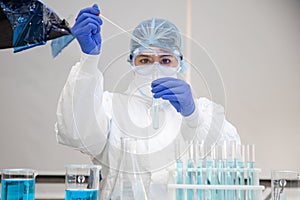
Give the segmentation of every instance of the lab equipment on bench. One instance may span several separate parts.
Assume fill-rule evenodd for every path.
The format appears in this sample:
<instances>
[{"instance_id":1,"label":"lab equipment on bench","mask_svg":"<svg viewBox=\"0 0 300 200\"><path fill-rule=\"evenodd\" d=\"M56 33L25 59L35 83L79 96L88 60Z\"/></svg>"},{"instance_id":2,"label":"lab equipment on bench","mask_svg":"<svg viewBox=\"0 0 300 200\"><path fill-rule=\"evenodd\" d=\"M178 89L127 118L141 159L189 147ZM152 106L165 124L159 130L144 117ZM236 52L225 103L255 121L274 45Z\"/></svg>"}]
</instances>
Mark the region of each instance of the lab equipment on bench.
<instances>
[{"instance_id":1,"label":"lab equipment on bench","mask_svg":"<svg viewBox=\"0 0 300 200\"><path fill-rule=\"evenodd\" d=\"M65 191L65 199L68 200L98 200L99 190L100 173L101 167L100 165L77 164L69 164L71 165L66 165L65 186L66 190Z\"/></svg>"},{"instance_id":2,"label":"lab equipment on bench","mask_svg":"<svg viewBox=\"0 0 300 200\"><path fill-rule=\"evenodd\" d=\"M300 171L277 170L276 170L271 171L271 188L272 200L294 200L299 199L300 195Z\"/></svg>"},{"instance_id":3,"label":"lab equipment on bench","mask_svg":"<svg viewBox=\"0 0 300 200\"><path fill-rule=\"evenodd\" d=\"M237 200L248 200L253 199L258 200L262 200L262 191L264 190L264 186L259 185L259 181L260 169L254 167L254 145L249 145L247 149L247 154L251 155L251 159L246 162L244 161L246 153L244 145L239 145L234 142L226 143L226 142L210 147L210 153L203 158L200 152L203 152L204 146L200 143L195 144L196 156L195 160L191 160L191 155L185 160L177 160L177 171L171 174L170 180L178 180L171 182L169 180L168 189L168 199L193 200L220 200L224 199ZM187 175L185 179L181 179L182 173ZM192 162L195 165L191 165Z\"/></svg>"},{"instance_id":4,"label":"lab equipment on bench","mask_svg":"<svg viewBox=\"0 0 300 200\"><path fill-rule=\"evenodd\" d=\"M148 193L149 186L145 184L148 183L150 179L150 173L145 172L141 172L140 166L138 163L137 145L139 140L135 138L127 137L120 138L121 142L121 153L115 181L112 192L110 196L110 200L147 200L149 192Z\"/></svg>"},{"instance_id":5,"label":"lab equipment on bench","mask_svg":"<svg viewBox=\"0 0 300 200\"><path fill-rule=\"evenodd\" d=\"M29 169L6 169L2 170L2 190L1 199L4 200L19 199L34 200L35 192L35 178L36 174L35 170Z\"/></svg>"}]
</instances>

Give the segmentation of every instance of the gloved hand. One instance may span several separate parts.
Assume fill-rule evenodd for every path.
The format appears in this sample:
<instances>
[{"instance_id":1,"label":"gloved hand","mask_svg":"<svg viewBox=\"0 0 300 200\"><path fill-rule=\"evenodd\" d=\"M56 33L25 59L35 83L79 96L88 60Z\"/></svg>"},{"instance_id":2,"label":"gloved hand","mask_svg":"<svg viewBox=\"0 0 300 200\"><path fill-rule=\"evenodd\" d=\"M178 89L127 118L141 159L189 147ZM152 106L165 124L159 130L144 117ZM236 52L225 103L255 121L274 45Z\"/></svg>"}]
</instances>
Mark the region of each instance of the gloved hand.
<instances>
[{"instance_id":1,"label":"gloved hand","mask_svg":"<svg viewBox=\"0 0 300 200\"><path fill-rule=\"evenodd\" d=\"M195 109L195 105L189 84L182 80L170 77L165 77L153 81L151 85L152 89L152 93L154 93L154 98L161 98L165 100L169 100L170 103L174 106L176 110L184 116L188 116L192 114L193 113Z\"/></svg>"},{"instance_id":2,"label":"gloved hand","mask_svg":"<svg viewBox=\"0 0 300 200\"><path fill-rule=\"evenodd\" d=\"M97 4L95 4L91 7L89 7L81 10L78 15L76 19L75 25L71 28L71 31L74 36L78 41L80 45L82 51L87 54L96 55L100 53L101 41L100 31L101 29L102 21L99 16L100 12L99 8L98 8Z\"/></svg>"}]
</instances>

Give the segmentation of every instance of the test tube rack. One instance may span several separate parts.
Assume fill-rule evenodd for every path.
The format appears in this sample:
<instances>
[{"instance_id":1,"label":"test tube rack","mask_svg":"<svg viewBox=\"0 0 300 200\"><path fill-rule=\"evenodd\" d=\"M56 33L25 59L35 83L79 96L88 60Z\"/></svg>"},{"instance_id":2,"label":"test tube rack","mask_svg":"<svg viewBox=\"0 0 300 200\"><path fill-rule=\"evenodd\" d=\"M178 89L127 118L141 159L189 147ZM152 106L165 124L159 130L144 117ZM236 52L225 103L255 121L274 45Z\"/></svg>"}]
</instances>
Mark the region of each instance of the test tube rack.
<instances>
[{"instance_id":1,"label":"test tube rack","mask_svg":"<svg viewBox=\"0 0 300 200\"><path fill-rule=\"evenodd\" d=\"M197 168L188 169L184 168L183 171L183 184L177 184L176 178L178 175L176 171L172 171L170 174L168 186L168 199L171 200L263 200L262 193L265 187L259 184L259 175L261 170L257 168L250 169L246 168L243 169L244 175L243 185L238 184L234 180L234 184L230 185L226 184L225 178L230 169L230 173L236 173L242 169L237 168L233 168L229 169L223 168L224 184L219 184L214 181L212 184L207 184L206 180L207 178L207 171L211 170L215 180L220 174L218 175L220 168L211 168L209 169L205 168L201 168L203 175L203 184L196 184L196 178ZM188 172L193 174L193 184L187 184L185 178ZM248 175L250 171L253 175L251 182L253 182L249 185ZM231 191L233 196L229 199L226 194ZM218 196L218 192L223 192L223 197ZM180 190L180 196L177 195ZM201 196L199 196L199 192L201 192Z\"/></svg>"}]
</instances>

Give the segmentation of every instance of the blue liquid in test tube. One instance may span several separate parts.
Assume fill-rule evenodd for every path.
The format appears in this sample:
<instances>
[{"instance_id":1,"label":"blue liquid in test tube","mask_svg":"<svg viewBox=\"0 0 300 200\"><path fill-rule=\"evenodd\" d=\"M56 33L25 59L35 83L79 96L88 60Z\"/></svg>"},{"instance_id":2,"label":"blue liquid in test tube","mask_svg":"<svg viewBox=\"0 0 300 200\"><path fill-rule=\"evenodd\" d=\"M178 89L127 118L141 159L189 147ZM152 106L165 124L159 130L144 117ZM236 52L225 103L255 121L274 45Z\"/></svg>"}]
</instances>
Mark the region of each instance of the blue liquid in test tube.
<instances>
[{"instance_id":1,"label":"blue liquid in test tube","mask_svg":"<svg viewBox=\"0 0 300 200\"><path fill-rule=\"evenodd\" d=\"M182 161L178 159L176 162L177 171L177 175L176 179L177 177L176 183L179 184L183 184L183 163ZM183 189L179 189L181 188L177 189L176 190L176 199L179 200L183 200L184 198L184 196Z\"/></svg>"},{"instance_id":2,"label":"blue liquid in test tube","mask_svg":"<svg viewBox=\"0 0 300 200\"><path fill-rule=\"evenodd\" d=\"M217 151L216 154L216 161L217 179L217 184L220 185L225 185L225 164L227 156L227 152L226 143L224 140L224 143L222 145L218 145ZM225 200L225 190L218 189L216 192L217 198L219 200Z\"/></svg>"},{"instance_id":3,"label":"blue liquid in test tube","mask_svg":"<svg viewBox=\"0 0 300 200\"><path fill-rule=\"evenodd\" d=\"M2 200L20 200L18 199L25 200L34 200L34 188L35 183L34 179L3 179L2 182Z\"/></svg>"},{"instance_id":4,"label":"blue liquid in test tube","mask_svg":"<svg viewBox=\"0 0 300 200\"><path fill-rule=\"evenodd\" d=\"M193 164L193 160L189 159L188 162L187 167L187 171L186 184L194 184L193 175L193 169L194 171ZM193 200L194 198L194 190L192 189L187 189L187 200Z\"/></svg>"},{"instance_id":5,"label":"blue liquid in test tube","mask_svg":"<svg viewBox=\"0 0 300 200\"><path fill-rule=\"evenodd\" d=\"M230 148L229 155L227 161L226 180L226 184L229 185L235 185L236 183L236 142L234 141L233 140L230 144ZM232 199L234 200L236 196L236 192L233 190L226 190L226 199Z\"/></svg>"},{"instance_id":6,"label":"blue liquid in test tube","mask_svg":"<svg viewBox=\"0 0 300 200\"><path fill-rule=\"evenodd\" d=\"M237 185L242 185L243 187L245 180L244 173L245 155L245 146L243 145L239 145L238 147L238 151L237 168ZM244 200L245 198L245 191L243 190L238 190L237 193L237 200Z\"/></svg>"},{"instance_id":7,"label":"blue liquid in test tube","mask_svg":"<svg viewBox=\"0 0 300 200\"><path fill-rule=\"evenodd\" d=\"M218 160L216 164L217 172L217 184L220 185L225 185L224 174L224 164L222 160ZM220 200L224 200L225 196L225 194L224 190L219 189L216 191L217 195L217 199Z\"/></svg>"},{"instance_id":8,"label":"blue liquid in test tube","mask_svg":"<svg viewBox=\"0 0 300 200\"><path fill-rule=\"evenodd\" d=\"M178 140L177 139L175 148L176 164L176 184L183 184L183 162L180 158L181 154L180 145L180 140ZM177 188L176 191L176 200L184 200L184 190L180 188Z\"/></svg>"},{"instance_id":9,"label":"blue liquid in test tube","mask_svg":"<svg viewBox=\"0 0 300 200\"><path fill-rule=\"evenodd\" d=\"M255 149L254 145L247 145L247 164L248 176L247 181L248 185L254 185L254 170L255 154ZM248 200L253 200L254 198L254 192L253 190L249 190L248 193Z\"/></svg>"},{"instance_id":10,"label":"blue liquid in test tube","mask_svg":"<svg viewBox=\"0 0 300 200\"><path fill-rule=\"evenodd\" d=\"M193 141L190 141L189 152L187 164L186 179L186 184L194 184L194 179L193 175L194 171L194 164L193 160L194 156L194 145ZM192 189L187 189L187 200L193 200L194 198L194 190Z\"/></svg>"},{"instance_id":11,"label":"blue liquid in test tube","mask_svg":"<svg viewBox=\"0 0 300 200\"><path fill-rule=\"evenodd\" d=\"M97 200L98 198L98 190L96 189L86 189L80 190L76 189L72 190L73 189L70 189L66 190L66 200Z\"/></svg>"},{"instance_id":12,"label":"blue liquid in test tube","mask_svg":"<svg viewBox=\"0 0 300 200\"><path fill-rule=\"evenodd\" d=\"M204 141L200 141L202 142L197 142L196 147L196 184L199 185L204 185L204 178L203 173L204 161L203 159L205 155L204 150ZM204 194L202 189L197 189L197 200L203 200L204 198Z\"/></svg>"},{"instance_id":13,"label":"blue liquid in test tube","mask_svg":"<svg viewBox=\"0 0 300 200\"><path fill-rule=\"evenodd\" d=\"M202 185L204 184L203 179L203 160L199 160L197 161L196 176L196 184L198 185ZM198 189L197 192L197 200L203 200L203 191L202 189Z\"/></svg>"},{"instance_id":14,"label":"blue liquid in test tube","mask_svg":"<svg viewBox=\"0 0 300 200\"><path fill-rule=\"evenodd\" d=\"M214 185L216 180L215 179L215 173L214 169L215 165L214 156L215 149L214 151L215 146L213 146L211 150L211 156L208 156L206 160L206 184L209 185ZM216 192L214 189L208 189L206 192L206 199L209 200L213 200L217 198L215 198Z\"/></svg>"}]
</instances>

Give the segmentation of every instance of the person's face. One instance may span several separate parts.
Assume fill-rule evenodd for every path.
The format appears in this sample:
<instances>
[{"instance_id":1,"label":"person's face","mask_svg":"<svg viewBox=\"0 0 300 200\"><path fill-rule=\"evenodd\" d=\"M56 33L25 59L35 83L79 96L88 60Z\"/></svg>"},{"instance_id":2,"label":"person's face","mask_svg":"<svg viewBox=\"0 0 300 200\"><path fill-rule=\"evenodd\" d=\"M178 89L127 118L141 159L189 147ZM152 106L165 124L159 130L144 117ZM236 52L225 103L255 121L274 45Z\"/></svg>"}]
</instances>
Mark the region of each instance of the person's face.
<instances>
[{"instance_id":1,"label":"person's face","mask_svg":"<svg viewBox=\"0 0 300 200\"><path fill-rule=\"evenodd\" d=\"M166 67L172 67L177 68L179 64L179 57L176 55L175 55L167 50L159 48L152 48L148 50L147 49L142 51L136 55L134 56L133 65L137 67L139 66L152 65L156 63Z\"/></svg>"},{"instance_id":2,"label":"person's face","mask_svg":"<svg viewBox=\"0 0 300 200\"><path fill-rule=\"evenodd\" d=\"M151 54L141 54L137 56L134 61L134 65L138 67L139 66L149 65L153 65L154 63L158 63L163 66L170 67L178 67L178 61L173 55L163 54L157 54L159 55Z\"/></svg>"}]
</instances>

